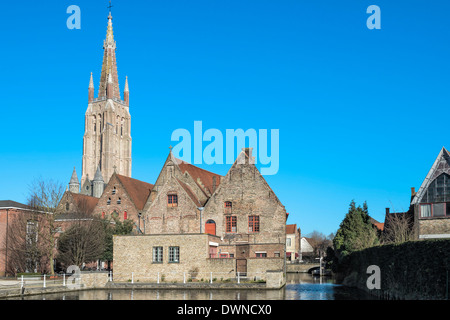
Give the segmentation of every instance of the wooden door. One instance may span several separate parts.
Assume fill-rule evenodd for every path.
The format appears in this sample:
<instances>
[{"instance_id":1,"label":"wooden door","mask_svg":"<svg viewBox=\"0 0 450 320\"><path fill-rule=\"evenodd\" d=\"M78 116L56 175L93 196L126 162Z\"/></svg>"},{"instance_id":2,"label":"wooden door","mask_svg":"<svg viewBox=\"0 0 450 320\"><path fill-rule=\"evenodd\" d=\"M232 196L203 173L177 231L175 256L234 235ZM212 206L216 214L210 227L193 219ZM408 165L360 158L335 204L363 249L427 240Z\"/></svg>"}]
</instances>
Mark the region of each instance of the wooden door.
<instances>
[{"instance_id":1,"label":"wooden door","mask_svg":"<svg viewBox=\"0 0 450 320\"><path fill-rule=\"evenodd\" d=\"M242 276L246 276L247 270L247 259L236 259L236 272L239 272L239 275Z\"/></svg>"}]
</instances>

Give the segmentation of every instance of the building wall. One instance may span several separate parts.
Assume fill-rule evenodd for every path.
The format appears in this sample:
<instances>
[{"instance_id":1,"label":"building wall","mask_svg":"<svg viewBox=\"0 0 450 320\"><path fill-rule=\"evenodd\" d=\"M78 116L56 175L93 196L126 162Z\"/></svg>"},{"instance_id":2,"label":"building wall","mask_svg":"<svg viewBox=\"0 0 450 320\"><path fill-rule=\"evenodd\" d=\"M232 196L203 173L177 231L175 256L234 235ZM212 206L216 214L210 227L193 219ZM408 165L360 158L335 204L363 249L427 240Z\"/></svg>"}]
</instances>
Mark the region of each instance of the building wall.
<instances>
[{"instance_id":1,"label":"building wall","mask_svg":"<svg viewBox=\"0 0 450 320\"><path fill-rule=\"evenodd\" d=\"M420 209L420 205L415 205L415 213L416 229L419 239L428 238L428 237L445 238L450 237L450 217L428 218L419 218Z\"/></svg>"},{"instance_id":2,"label":"building wall","mask_svg":"<svg viewBox=\"0 0 450 320\"><path fill-rule=\"evenodd\" d=\"M120 236L114 236L114 281L130 281L132 271L134 281L145 282L156 282L159 273L160 281L183 281L186 274L186 281L193 277L208 279L211 271L216 279L235 277L235 259L209 259L209 241L218 239L205 234L188 234L184 235L172 234L166 234L164 235ZM169 247L171 246L180 247L180 256L179 263L169 263ZM152 255L154 246L159 246L163 247L163 263L154 263Z\"/></svg>"},{"instance_id":3,"label":"building wall","mask_svg":"<svg viewBox=\"0 0 450 320\"><path fill-rule=\"evenodd\" d=\"M163 169L161 173L165 177L160 177L165 181L163 182L157 185L157 192L152 192L150 198L152 198L147 210L145 213L148 224L146 231L147 234L175 234L196 233L200 233L200 213L197 206L177 180L179 173L176 171L174 165ZM176 194L178 198L178 205L175 207L169 207L167 198L169 194Z\"/></svg>"},{"instance_id":4,"label":"building wall","mask_svg":"<svg viewBox=\"0 0 450 320\"><path fill-rule=\"evenodd\" d=\"M6 267L7 259L6 255L7 253L6 247L7 243L6 237L8 228L17 216L23 212L15 209L10 209L8 210L4 209L0 209L0 276L5 276Z\"/></svg>"},{"instance_id":5,"label":"building wall","mask_svg":"<svg viewBox=\"0 0 450 320\"><path fill-rule=\"evenodd\" d=\"M124 220L125 212L127 213L127 219L131 219L137 224L139 223L138 214L139 213L134 204L118 179L116 175L113 175L109 183L105 187L104 191L102 195L99 199L98 203L93 212L94 215L103 216L106 218L111 218L113 213L117 211L118 217L122 222ZM108 200L111 199L109 206L108 204ZM143 225L141 222L141 229L143 229ZM115 194L112 193L115 187ZM120 204L117 202L120 198Z\"/></svg>"},{"instance_id":6,"label":"building wall","mask_svg":"<svg viewBox=\"0 0 450 320\"><path fill-rule=\"evenodd\" d=\"M285 243L285 233L286 211L255 166L248 163L240 164L235 163L224 178L221 180L221 184L205 206L203 222L205 222L210 219L215 221L216 225L216 235L221 236L232 243L246 242L251 243ZM226 216L236 216L237 222L237 229L235 233L230 233L226 232ZM249 215L259 216L260 224L260 232L249 232ZM232 202L232 207L231 214L225 213L224 204L227 201Z\"/></svg>"}]
</instances>

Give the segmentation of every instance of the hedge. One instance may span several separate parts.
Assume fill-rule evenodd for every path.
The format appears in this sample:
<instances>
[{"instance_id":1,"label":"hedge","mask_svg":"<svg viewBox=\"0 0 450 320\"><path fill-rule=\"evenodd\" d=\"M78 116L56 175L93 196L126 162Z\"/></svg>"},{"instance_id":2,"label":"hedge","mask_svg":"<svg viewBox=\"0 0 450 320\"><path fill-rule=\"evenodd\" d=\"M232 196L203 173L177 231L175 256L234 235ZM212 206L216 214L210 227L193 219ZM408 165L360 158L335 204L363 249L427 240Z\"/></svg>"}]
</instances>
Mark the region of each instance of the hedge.
<instances>
[{"instance_id":1,"label":"hedge","mask_svg":"<svg viewBox=\"0 0 450 320\"><path fill-rule=\"evenodd\" d=\"M354 252L343 258L339 266L344 285L357 287L380 297L402 299L449 299L450 257L450 239L441 239L439 240L411 241L402 244L382 245ZM367 273L367 269L371 264L380 267L380 289L368 289L367 282L372 273Z\"/></svg>"}]
</instances>

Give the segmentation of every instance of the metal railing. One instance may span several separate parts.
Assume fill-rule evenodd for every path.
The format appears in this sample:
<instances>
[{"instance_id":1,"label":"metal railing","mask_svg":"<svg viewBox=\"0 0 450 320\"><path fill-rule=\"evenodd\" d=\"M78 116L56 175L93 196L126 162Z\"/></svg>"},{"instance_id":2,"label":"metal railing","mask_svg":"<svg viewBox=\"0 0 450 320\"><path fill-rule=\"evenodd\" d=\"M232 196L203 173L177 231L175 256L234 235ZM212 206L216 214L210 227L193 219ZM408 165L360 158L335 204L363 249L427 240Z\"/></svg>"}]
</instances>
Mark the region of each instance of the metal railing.
<instances>
[{"instance_id":1,"label":"metal railing","mask_svg":"<svg viewBox=\"0 0 450 320\"><path fill-rule=\"evenodd\" d=\"M235 283L237 284L265 282L266 276L266 272L256 272L252 273L246 272L191 272L154 272L138 273L134 272L126 273L110 273L109 278L109 282L122 283L147 283L151 284L178 283Z\"/></svg>"},{"instance_id":2,"label":"metal railing","mask_svg":"<svg viewBox=\"0 0 450 320\"><path fill-rule=\"evenodd\" d=\"M5 279L0 281L0 290L16 289L31 288L46 288L60 286L66 287L69 283L70 276L73 276L73 274L61 274L53 276L45 274L41 275L21 275L14 279Z\"/></svg>"}]
</instances>

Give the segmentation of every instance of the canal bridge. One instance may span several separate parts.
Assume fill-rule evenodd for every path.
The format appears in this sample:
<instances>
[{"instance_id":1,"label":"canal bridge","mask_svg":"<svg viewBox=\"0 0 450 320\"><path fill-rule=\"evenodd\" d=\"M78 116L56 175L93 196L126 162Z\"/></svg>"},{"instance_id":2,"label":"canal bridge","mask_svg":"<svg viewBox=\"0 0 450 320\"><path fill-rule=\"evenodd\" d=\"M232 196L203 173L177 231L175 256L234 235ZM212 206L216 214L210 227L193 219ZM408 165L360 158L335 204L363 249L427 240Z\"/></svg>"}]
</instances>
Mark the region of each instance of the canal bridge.
<instances>
[{"instance_id":1,"label":"canal bridge","mask_svg":"<svg viewBox=\"0 0 450 320\"><path fill-rule=\"evenodd\" d=\"M286 266L286 272L289 273L309 273L314 269L319 268L319 263L287 263Z\"/></svg>"}]
</instances>

